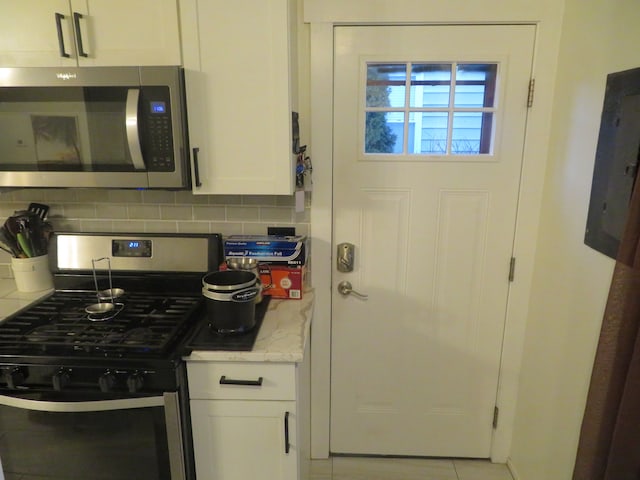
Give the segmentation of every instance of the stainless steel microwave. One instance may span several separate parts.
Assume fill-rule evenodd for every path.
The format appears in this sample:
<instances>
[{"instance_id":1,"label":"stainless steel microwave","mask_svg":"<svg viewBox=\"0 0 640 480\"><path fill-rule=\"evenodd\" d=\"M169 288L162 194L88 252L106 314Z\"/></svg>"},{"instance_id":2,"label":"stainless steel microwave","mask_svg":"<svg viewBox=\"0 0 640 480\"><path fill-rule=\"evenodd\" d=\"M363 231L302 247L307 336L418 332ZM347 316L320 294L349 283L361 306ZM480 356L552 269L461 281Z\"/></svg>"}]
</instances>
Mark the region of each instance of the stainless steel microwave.
<instances>
[{"instance_id":1,"label":"stainless steel microwave","mask_svg":"<svg viewBox=\"0 0 640 480\"><path fill-rule=\"evenodd\" d=\"M190 187L190 174L186 126L184 75L181 67L90 67L70 68L46 67L0 68L0 187L15 187L185 189Z\"/></svg>"}]
</instances>

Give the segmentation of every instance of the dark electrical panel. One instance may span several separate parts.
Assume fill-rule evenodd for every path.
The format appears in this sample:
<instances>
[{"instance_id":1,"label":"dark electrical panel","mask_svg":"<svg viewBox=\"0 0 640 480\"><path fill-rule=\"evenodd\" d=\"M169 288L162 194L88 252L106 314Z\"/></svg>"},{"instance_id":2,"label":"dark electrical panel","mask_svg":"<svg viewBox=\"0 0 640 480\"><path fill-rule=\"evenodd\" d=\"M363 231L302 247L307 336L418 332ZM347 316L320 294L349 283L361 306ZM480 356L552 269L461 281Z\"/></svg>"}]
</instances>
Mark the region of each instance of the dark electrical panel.
<instances>
[{"instance_id":1,"label":"dark electrical panel","mask_svg":"<svg viewBox=\"0 0 640 480\"><path fill-rule=\"evenodd\" d=\"M630 198L637 176L640 159L640 68L608 74L597 148L585 237L585 244L612 258L616 257L626 220Z\"/></svg>"}]
</instances>

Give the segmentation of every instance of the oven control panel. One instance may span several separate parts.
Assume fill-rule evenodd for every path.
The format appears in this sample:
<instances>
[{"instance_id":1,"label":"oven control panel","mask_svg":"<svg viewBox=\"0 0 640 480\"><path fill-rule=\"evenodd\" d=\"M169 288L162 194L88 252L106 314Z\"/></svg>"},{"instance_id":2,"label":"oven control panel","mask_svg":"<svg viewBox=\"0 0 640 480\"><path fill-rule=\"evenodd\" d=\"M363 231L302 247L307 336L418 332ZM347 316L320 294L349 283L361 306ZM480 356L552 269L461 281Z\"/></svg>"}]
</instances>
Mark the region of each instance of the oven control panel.
<instances>
[{"instance_id":1,"label":"oven control panel","mask_svg":"<svg viewBox=\"0 0 640 480\"><path fill-rule=\"evenodd\" d=\"M171 391L176 389L175 373L168 371L159 371L147 369L127 369L91 367L76 367L33 365L5 365L0 368L0 389L27 391L31 390L69 392L95 392L125 394L149 393Z\"/></svg>"},{"instance_id":2,"label":"oven control panel","mask_svg":"<svg viewBox=\"0 0 640 480\"><path fill-rule=\"evenodd\" d=\"M124 234L102 233L91 234L75 233L56 233L52 238L50 249L50 257L53 261L52 268L53 272L91 272L94 268L104 271L110 268L114 272L206 272L217 268L222 260L221 239L220 234Z\"/></svg>"}]
</instances>

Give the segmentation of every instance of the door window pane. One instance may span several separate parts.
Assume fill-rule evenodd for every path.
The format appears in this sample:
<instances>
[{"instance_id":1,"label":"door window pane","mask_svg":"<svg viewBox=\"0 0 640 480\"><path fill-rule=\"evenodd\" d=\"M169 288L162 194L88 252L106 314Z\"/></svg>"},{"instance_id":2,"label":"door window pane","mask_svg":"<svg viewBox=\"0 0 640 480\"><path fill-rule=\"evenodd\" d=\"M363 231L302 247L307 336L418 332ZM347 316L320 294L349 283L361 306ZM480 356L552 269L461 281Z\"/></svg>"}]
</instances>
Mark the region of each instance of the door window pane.
<instances>
[{"instance_id":1,"label":"door window pane","mask_svg":"<svg viewBox=\"0 0 640 480\"><path fill-rule=\"evenodd\" d=\"M456 71L456 82L454 106L460 108L471 108L494 107L494 98L497 68L497 64L458 64Z\"/></svg>"},{"instance_id":2,"label":"door window pane","mask_svg":"<svg viewBox=\"0 0 640 480\"><path fill-rule=\"evenodd\" d=\"M449 116L447 112L420 112L420 113L410 113L410 126L413 127L414 134L408 143L408 153L413 154L433 154L442 155L446 154L447 149L448 127L448 118Z\"/></svg>"},{"instance_id":3,"label":"door window pane","mask_svg":"<svg viewBox=\"0 0 640 480\"><path fill-rule=\"evenodd\" d=\"M375 64L367 66L366 107L404 107L405 101L406 77L406 64Z\"/></svg>"},{"instance_id":4,"label":"door window pane","mask_svg":"<svg viewBox=\"0 0 640 480\"><path fill-rule=\"evenodd\" d=\"M410 102L410 107L448 107L451 87L451 64L413 64L411 67L411 79Z\"/></svg>"},{"instance_id":5,"label":"door window pane","mask_svg":"<svg viewBox=\"0 0 640 480\"><path fill-rule=\"evenodd\" d=\"M404 114L395 112L367 112L366 116L365 139L365 153L386 153L401 154L403 150L404 126Z\"/></svg>"},{"instance_id":6,"label":"door window pane","mask_svg":"<svg viewBox=\"0 0 640 480\"><path fill-rule=\"evenodd\" d=\"M451 151L452 154L469 155L490 153L490 139L492 127L493 113L473 112L455 112L453 117Z\"/></svg>"}]
</instances>

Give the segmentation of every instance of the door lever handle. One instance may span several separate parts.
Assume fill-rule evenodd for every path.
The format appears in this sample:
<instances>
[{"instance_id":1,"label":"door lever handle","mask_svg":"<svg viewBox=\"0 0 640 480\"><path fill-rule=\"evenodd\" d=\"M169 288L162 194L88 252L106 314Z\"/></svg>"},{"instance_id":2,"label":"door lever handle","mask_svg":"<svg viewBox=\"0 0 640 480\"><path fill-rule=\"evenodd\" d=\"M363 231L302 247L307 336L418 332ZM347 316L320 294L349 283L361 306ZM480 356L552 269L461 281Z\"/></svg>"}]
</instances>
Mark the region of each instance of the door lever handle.
<instances>
[{"instance_id":1,"label":"door lever handle","mask_svg":"<svg viewBox=\"0 0 640 480\"><path fill-rule=\"evenodd\" d=\"M368 299L368 295L360 293L354 290L351 283L348 281L341 281L337 287L338 291L341 295L346 296L352 294L364 300Z\"/></svg>"}]
</instances>

